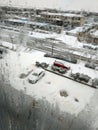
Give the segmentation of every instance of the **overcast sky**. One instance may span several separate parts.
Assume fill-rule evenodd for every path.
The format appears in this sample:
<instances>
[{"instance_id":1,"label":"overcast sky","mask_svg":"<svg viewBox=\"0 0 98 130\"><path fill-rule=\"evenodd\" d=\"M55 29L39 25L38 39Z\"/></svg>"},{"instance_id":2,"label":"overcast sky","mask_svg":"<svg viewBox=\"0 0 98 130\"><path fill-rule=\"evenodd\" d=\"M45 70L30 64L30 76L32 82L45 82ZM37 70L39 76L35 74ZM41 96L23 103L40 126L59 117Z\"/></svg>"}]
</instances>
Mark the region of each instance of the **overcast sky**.
<instances>
[{"instance_id":1,"label":"overcast sky","mask_svg":"<svg viewBox=\"0 0 98 130\"><path fill-rule=\"evenodd\" d=\"M8 5L22 7L28 7L43 8L54 8L64 10L70 10L68 9L75 10L81 10L94 11L98 12L98 0L0 0L0 4L1 6L4 5Z\"/></svg>"}]
</instances>

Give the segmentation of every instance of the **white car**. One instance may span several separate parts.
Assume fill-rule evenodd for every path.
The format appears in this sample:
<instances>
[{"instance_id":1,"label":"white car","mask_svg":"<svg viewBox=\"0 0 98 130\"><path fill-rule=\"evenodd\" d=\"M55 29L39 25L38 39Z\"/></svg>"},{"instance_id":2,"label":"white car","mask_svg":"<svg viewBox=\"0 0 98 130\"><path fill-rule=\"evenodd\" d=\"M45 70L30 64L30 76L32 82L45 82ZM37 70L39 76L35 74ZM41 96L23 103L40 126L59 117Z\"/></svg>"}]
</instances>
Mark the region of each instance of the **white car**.
<instances>
[{"instance_id":1,"label":"white car","mask_svg":"<svg viewBox=\"0 0 98 130\"><path fill-rule=\"evenodd\" d=\"M28 79L29 83L36 84L34 83L38 83L36 82L41 79L45 74L45 71L41 69L38 69L34 71L28 76Z\"/></svg>"}]
</instances>

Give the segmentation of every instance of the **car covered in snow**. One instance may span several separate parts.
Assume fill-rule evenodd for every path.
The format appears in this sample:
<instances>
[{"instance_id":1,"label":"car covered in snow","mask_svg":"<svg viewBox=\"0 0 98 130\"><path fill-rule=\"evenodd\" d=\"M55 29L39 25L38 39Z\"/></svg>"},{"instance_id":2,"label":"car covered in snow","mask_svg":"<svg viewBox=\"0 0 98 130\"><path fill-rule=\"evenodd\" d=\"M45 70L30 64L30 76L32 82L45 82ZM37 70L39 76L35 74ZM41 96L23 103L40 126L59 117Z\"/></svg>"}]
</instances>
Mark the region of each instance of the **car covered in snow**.
<instances>
[{"instance_id":1,"label":"car covered in snow","mask_svg":"<svg viewBox=\"0 0 98 130\"><path fill-rule=\"evenodd\" d=\"M88 83L91 78L91 77L88 76L88 75L81 73L76 72L78 73L73 74L75 73L71 73L71 78L72 76L74 80L79 81L83 81L87 83Z\"/></svg>"},{"instance_id":2,"label":"car covered in snow","mask_svg":"<svg viewBox=\"0 0 98 130\"><path fill-rule=\"evenodd\" d=\"M87 62L85 65L85 67L92 68L90 69L95 69L96 68L96 64Z\"/></svg>"},{"instance_id":3,"label":"car covered in snow","mask_svg":"<svg viewBox=\"0 0 98 130\"><path fill-rule=\"evenodd\" d=\"M51 65L51 69L54 71L57 71L62 74L65 74L69 69L70 71L70 67L66 66L62 63L58 61L55 60L52 66Z\"/></svg>"},{"instance_id":4,"label":"car covered in snow","mask_svg":"<svg viewBox=\"0 0 98 130\"><path fill-rule=\"evenodd\" d=\"M92 85L93 87L98 88L98 78L94 78L92 81Z\"/></svg>"},{"instance_id":5,"label":"car covered in snow","mask_svg":"<svg viewBox=\"0 0 98 130\"><path fill-rule=\"evenodd\" d=\"M87 82L88 83L91 78L92 77L87 76L89 75L84 74L80 74L78 79L81 81Z\"/></svg>"},{"instance_id":6,"label":"car covered in snow","mask_svg":"<svg viewBox=\"0 0 98 130\"><path fill-rule=\"evenodd\" d=\"M36 61L36 65L37 67L46 68L50 65L44 62L40 63L41 62Z\"/></svg>"},{"instance_id":7,"label":"car covered in snow","mask_svg":"<svg viewBox=\"0 0 98 130\"><path fill-rule=\"evenodd\" d=\"M38 81L45 75L45 71L42 69L37 69L31 73L28 77L28 82L34 84L38 82L36 81Z\"/></svg>"}]
</instances>

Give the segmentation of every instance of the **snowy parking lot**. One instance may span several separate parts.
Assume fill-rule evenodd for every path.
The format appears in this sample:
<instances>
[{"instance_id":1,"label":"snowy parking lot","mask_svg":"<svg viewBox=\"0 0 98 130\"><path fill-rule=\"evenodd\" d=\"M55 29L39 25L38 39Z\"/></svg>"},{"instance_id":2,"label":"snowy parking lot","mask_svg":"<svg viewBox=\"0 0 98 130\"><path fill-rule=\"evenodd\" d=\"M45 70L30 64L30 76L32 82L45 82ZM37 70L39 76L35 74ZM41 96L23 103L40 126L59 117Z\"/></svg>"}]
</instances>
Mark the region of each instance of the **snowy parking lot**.
<instances>
[{"instance_id":1,"label":"snowy parking lot","mask_svg":"<svg viewBox=\"0 0 98 130\"><path fill-rule=\"evenodd\" d=\"M36 98L37 99L42 99L46 100L50 103L55 106L57 103L61 111L64 111L76 115L80 113L90 101L96 90L96 89L88 87L88 86L82 84L60 76L50 72L46 71L45 72L45 76L36 83L34 84L30 84L28 81L28 76L22 79L20 77L21 74L26 74L31 71L36 70L37 67L35 65L36 61L42 62L46 62L47 63L51 66L53 63L55 59L51 58L44 57L44 53L42 52L33 50L29 52L22 51L18 52L13 51L9 50L7 55L2 59L0 59L0 69L2 66L2 72L6 81L10 82L11 86L20 91L21 90L23 90L25 93L26 94ZM98 71L90 69L84 67L84 63L80 61L76 64L72 64L64 61L61 61L65 64L71 67L71 71L69 71L69 74L72 70L74 72L79 72L87 74L93 78L95 78L97 75L98 77ZM62 95L61 96L61 91L65 92L68 94L66 96Z\"/></svg>"}]
</instances>

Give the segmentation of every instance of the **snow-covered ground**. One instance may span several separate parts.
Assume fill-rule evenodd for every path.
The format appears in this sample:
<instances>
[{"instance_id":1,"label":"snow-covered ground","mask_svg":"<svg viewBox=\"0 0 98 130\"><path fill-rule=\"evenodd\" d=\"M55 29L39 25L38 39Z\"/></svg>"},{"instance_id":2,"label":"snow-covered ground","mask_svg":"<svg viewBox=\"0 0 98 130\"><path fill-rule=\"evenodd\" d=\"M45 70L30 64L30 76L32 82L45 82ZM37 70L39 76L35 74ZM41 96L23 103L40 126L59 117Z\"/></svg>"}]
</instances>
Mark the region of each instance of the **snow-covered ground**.
<instances>
[{"instance_id":1,"label":"snow-covered ground","mask_svg":"<svg viewBox=\"0 0 98 130\"><path fill-rule=\"evenodd\" d=\"M11 50L16 50L16 45L8 42L3 42L5 41L0 40L0 46L2 46L6 48L13 49Z\"/></svg>"},{"instance_id":2,"label":"snow-covered ground","mask_svg":"<svg viewBox=\"0 0 98 130\"><path fill-rule=\"evenodd\" d=\"M84 44L85 44L87 43L80 42L76 39L78 38L74 36L70 36L66 34L66 31L61 30L63 31L59 34L53 32L45 31L38 30L37 32L37 30L33 31L28 31L29 30L25 31L24 37L26 34L27 36L32 38L46 40L50 38L50 39L54 39L54 43L55 42L58 40L59 43L60 41L64 43L65 43L65 45L67 44L68 46L78 48L82 48ZM2 34L1 32L1 37L7 37L12 38L12 35L15 39L15 35L17 37L20 33L16 31L14 30L16 29L11 30L5 29L3 29L1 30ZM82 28L83 27L79 27L75 28L76 29L69 31L72 33L76 33L76 32L81 30ZM24 33L23 31L22 33Z\"/></svg>"},{"instance_id":3,"label":"snow-covered ground","mask_svg":"<svg viewBox=\"0 0 98 130\"><path fill-rule=\"evenodd\" d=\"M57 34L55 33L46 33L38 32L32 31L34 32L30 31L29 30L28 36L35 38L44 39L49 38L53 38L57 36Z\"/></svg>"},{"instance_id":4,"label":"snow-covered ground","mask_svg":"<svg viewBox=\"0 0 98 130\"><path fill-rule=\"evenodd\" d=\"M2 67L2 71L6 72L5 75L6 80L8 80L13 87L18 90L23 90L26 94L34 97L37 99L43 99L48 101L53 105L55 106L57 103L61 111L64 111L76 115L84 109L87 103L88 104L90 102L91 98L96 90L87 86L71 80L60 76L50 72L46 71L45 72L45 76L35 84L30 84L28 81L28 76L25 78L21 79L19 76L23 73L27 74L29 71L34 70L38 67L34 66L36 61L49 63L51 66L55 59L51 58L48 58L44 57L44 53L42 52L33 50L29 52L28 53L23 51L17 52L18 51L14 52L9 50L9 53L6 55L4 57L0 62L0 67ZM72 71L75 72L79 72L87 74L93 78L97 76L98 76L98 71L92 70L84 67L84 63L83 62L79 62L79 63L75 65L75 64L68 63L64 61L63 62L63 63L71 67ZM68 97L60 96L60 91L62 91L62 90L67 92L68 93ZM78 102L75 100L76 98L78 101Z\"/></svg>"},{"instance_id":5,"label":"snow-covered ground","mask_svg":"<svg viewBox=\"0 0 98 130\"><path fill-rule=\"evenodd\" d=\"M62 33L60 34L55 33L51 32L46 32L48 33L44 32L46 33L42 32L39 31L40 32L36 31L29 31L25 33L30 37L40 39L45 39L46 40L48 38L52 39L50 38L52 38L60 41L65 43L66 44L77 48L78 47L82 47L83 45L83 43L79 42L76 37L72 36L70 36L66 35L66 31L62 31ZM13 35L11 36L18 35L18 33L21 34L19 32L13 31L15 30L10 30L4 29L3 31L2 29L2 33L1 36L2 36L6 35L5 36L9 35L9 33Z\"/></svg>"},{"instance_id":6,"label":"snow-covered ground","mask_svg":"<svg viewBox=\"0 0 98 130\"><path fill-rule=\"evenodd\" d=\"M83 46L83 43L79 42L77 39L77 37L71 36L66 35L66 31L62 31L62 33L61 34L53 33L52 32L47 34L38 32L33 32L35 31L31 32L31 30L28 34L30 37L35 38L41 39L54 38L56 40L58 40L70 46L74 47L79 48Z\"/></svg>"},{"instance_id":7,"label":"snow-covered ground","mask_svg":"<svg viewBox=\"0 0 98 130\"><path fill-rule=\"evenodd\" d=\"M61 34L59 34L51 32L34 31L30 31L26 30L28 31L23 30L26 32L20 32L24 34L20 34L20 33L13 30L8 30L6 29L2 30L2 35L0 36L4 38L1 38L10 42L15 42L17 45L17 41L19 44L19 40L17 39L21 39L23 40L23 44L27 45L26 44L27 40L29 44L29 41L31 45L31 42L35 42L37 46L40 42L41 39L43 43L44 41L44 47L45 45L49 47L49 42L61 45L61 48L64 52L67 47L70 49L68 50L71 54L72 53L81 57L81 56L89 58L93 58L91 59L96 60L98 59L97 54L98 53L93 50L94 48L98 48L98 46L96 45L88 44L80 42L77 39L77 37L67 35L65 30L64 32L63 29ZM84 45L90 46L91 49L92 47L92 50L88 49L89 47L88 48L83 48L83 44ZM72 46L73 48L71 51ZM53 39L52 41L50 40ZM31 46L33 46L32 44ZM64 48L62 47L64 46ZM76 29L77 31L77 28ZM37 42L38 40L38 43ZM64 45L65 44L65 47ZM63 44L63 46L62 45Z\"/></svg>"}]
</instances>

